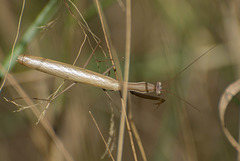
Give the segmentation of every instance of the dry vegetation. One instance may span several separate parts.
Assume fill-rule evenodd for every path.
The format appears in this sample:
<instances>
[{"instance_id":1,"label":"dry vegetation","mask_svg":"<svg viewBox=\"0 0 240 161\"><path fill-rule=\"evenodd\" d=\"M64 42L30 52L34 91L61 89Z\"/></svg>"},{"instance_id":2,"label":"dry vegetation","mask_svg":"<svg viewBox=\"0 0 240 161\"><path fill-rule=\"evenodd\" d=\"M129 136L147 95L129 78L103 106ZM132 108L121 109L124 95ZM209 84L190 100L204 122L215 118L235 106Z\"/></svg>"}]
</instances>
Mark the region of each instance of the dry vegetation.
<instances>
[{"instance_id":1,"label":"dry vegetation","mask_svg":"<svg viewBox=\"0 0 240 161\"><path fill-rule=\"evenodd\" d=\"M165 83L182 69L203 53L216 44L216 47L164 88L162 96L167 101L156 110L155 102L131 96L131 106L133 118L137 128L149 161L169 160L178 161L184 160L191 161L203 160L208 161L216 160L220 161L235 160L237 153L224 136L221 128L218 113L218 102L225 88L239 77L240 53L240 32L239 23L240 13L238 1L211 1L207 0L195 1L188 1L140 0L132 2L131 60L129 75L129 81L144 81L152 83L159 81ZM111 101L102 89L81 84L76 85L52 102L44 118L46 124L35 125L38 119L33 113L31 109L16 113L11 112L17 109L15 105L5 102L3 97L10 99L20 97L25 97L19 103L26 105L25 96L15 87L21 87L30 98L46 98L55 91L63 80L29 69L14 63L11 74L0 95L0 160L8 161L49 160L99 160L105 149L103 141L89 113L91 111L105 139L108 139L112 107L115 115L114 120L116 132L113 138L115 146L117 146L121 102L119 92L108 92L112 99ZM59 7L49 22L38 28L40 32L30 41L22 54L36 55L72 64L84 39L83 30L78 24L64 2L61 2ZM17 24L21 9L22 1L1 0L0 11L0 64L6 60L16 35ZM101 24L93 2L88 0L74 1L75 4L83 15L93 33L101 39L101 44L108 57L104 57L102 50L98 49L86 69L104 72L111 65ZM117 53L123 71L126 33L125 24L126 26L125 12L117 1L109 0L103 0L102 2L113 45ZM23 17L19 41L40 12L49 1L27 1ZM226 112L226 124L234 136L238 135L238 101L236 100ZM123 155L123 160L133 160L133 154L127 132L125 132ZM83 66L92 51L89 43L85 43L77 63L78 66ZM199 109L199 111L185 104L173 94L186 100ZM139 149L134 138L138 159L142 160ZM75 16L82 21L74 8L68 3ZM97 45L88 33L93 48ZM41 112L45 106L39 106L37 107ZM112 160L107 155L103 160ZM112 152L115 159L116 148ZM115 77L112 69L110 76ZM54 129L54 131L47 129L47 127ZM17 84L13 84L15 80ZM64 85L66 87L69 82Z\"/></svg>"}]
</instances>

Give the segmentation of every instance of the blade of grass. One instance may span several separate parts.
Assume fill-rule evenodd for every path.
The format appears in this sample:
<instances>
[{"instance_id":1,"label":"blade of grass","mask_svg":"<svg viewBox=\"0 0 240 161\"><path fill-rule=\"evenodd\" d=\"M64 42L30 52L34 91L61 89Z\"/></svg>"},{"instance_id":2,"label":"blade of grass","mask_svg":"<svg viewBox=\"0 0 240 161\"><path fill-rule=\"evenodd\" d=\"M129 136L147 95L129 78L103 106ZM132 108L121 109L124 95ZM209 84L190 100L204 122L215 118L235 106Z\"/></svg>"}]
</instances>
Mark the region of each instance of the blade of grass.
<instances>
[{"instance_id":1,"label":"blade of grass","mask_svg":"<svg viewBox=\"0 0 240 161\"><path fill-rule=\"evenodd\" d=\"M236 139L233 136L228 129L225 122L225 113L230 102L233 98L240 90L240 79L231 84L227 87L222 95L220 100L219 103L219 115L221 123L221 128L222 128L225 135L234 148L240 153L240 145Z\"/></svg>"}]
</instances>

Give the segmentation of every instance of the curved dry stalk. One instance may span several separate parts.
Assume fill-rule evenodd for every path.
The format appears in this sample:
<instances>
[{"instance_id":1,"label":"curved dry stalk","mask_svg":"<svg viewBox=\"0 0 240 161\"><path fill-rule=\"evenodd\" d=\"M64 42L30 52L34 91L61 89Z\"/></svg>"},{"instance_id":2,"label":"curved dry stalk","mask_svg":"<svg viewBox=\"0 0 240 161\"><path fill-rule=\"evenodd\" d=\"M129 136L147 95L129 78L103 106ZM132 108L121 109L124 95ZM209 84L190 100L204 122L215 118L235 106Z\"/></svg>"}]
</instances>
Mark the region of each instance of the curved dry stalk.
<instances>
[{"instance_id":1,"label":"curved dry stalk","mask_svg":"<svg viewBox=\"0 0 240 161\"><path fill-rule=\"evenodd\" d=\"M229 104L233 97L234 96L240 91L240 79L236 81L228 86L222 95L220 100L219 103L219 113L221 124L221 126L225 135L234 148L240 153L240 145L232 135L229 131L225 124L225 112L227 108L228 104Z\"/></svg>"}]
</instances>

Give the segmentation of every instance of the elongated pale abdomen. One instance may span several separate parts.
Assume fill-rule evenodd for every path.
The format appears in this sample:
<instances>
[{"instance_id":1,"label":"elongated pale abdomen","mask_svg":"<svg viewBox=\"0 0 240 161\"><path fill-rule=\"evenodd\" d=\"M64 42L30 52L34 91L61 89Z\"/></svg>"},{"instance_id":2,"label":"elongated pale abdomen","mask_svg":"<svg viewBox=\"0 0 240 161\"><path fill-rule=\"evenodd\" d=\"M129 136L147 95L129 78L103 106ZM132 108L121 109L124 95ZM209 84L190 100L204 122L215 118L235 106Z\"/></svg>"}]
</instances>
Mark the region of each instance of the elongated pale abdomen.
<instances>
[{"instance_id":1,"label":"elongated pale abdomen","mask_svg":"<svg viewBox=\"0 0 240 161\"><path fill-rule=\"evenodd\" d=\"M116 91L121 90L121 86L119 82L119 81L107 76L79 67L64 63L60 62L35 56L25 55L20 55L17 60L18 62L19 63L26 66L48 74L50 74L61 78L78 82L91 85L109 90L113 90Z\"/></svg>"}]
</instances>

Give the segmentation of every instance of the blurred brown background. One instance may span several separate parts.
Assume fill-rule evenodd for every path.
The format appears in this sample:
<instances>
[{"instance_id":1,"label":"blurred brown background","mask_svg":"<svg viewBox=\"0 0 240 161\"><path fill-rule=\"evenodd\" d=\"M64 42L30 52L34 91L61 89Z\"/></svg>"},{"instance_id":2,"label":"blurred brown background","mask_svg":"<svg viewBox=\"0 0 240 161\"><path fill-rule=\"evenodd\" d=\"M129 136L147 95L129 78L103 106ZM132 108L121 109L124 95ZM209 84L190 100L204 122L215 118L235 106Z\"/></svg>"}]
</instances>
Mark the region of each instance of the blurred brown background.
<instances>
[{"instance_id":1,"label":"blurred brown background","mask_svg":"<svg viewBox=\"0 0 240 161\"><path fill-rule=\"evenodd\" d=\"M191 160L220 161L235 160L237 153L224 136L221 129L218 114L218 104L220 96L228 85L239 77L240 54L239 1L211 1L207 0L197 1L188 1L140 0L132 2L132 34L130 74L130 81L145 81L151 83L161 82L166 83L185 67L203 53L216 45L214 49L181 74L178 78L172 81L164 90L162 96L167 101L157 109L154 101L142 99L135 96L131 97L131 106L133 114L133 119L139 131L148 159L152 161L165 160ZM52 102L44 119L48 120L65 147L74 160L99 160L105 150L105 146L88 112L92 112L106 140L107 139L111 115L111 104L113 104L115 119L115 127L117 131L115 135L116 145L118 136L120 98L118 92L109 92L114 102L110 101L102 89L81 84L77 84L71 89ZM3 96L9 99L21 97L11 84L7 82L0 96L0 160L8 161L17 160L64 160L62 155L44 129L41 124L36 126L37 119L30 109L17 113L12 113L17 107L3 100ZM52 24L39 29L39 34L28 44L24 54L36 55L64 62L71 64L75 58L84 38L82 31L62 1L58 12L51 20ZM27 68L16 64L11 73L17 81L30 97L39 98L46 98L57 89L62 80ZM16 33L17 24L22 2L1 0L0 11L0 63L4 60L11 49ZM117 1L104 0L103 5L113 44L118 54L121 66L124 67L125 35L125 13ZM107 49L98 15L94 11L94 3L90 1L73 1L85 18L93 33L102 40L102 46L107 54ZM27 1L23 17L20 33L20 38L39 13L48 2L49 1ZM233 135L237 137L239 115L236 100L228 110L226 116L227 125ZM109 59L104 58L102 51L98 49L86 68L99 72L97 61L103 73L111 64ZM123 156L123 160L133 160L128 134L126 132ZM90 46L86 43L77 64L79 66L83 66L91 52ZM200 111L196 110L168 92L178 96L194 105ZM139 150L137 147L137 154L142 161ZM107 155L103 160L111 160ZM44 106L37 107L42 111ZM112 152L115 157L116 149ZM72 7L75 15L79 17ZM110 75L114 77L112 70ZM24 103L21 99L19 103Z\"/></svg>"}]
</instances>

